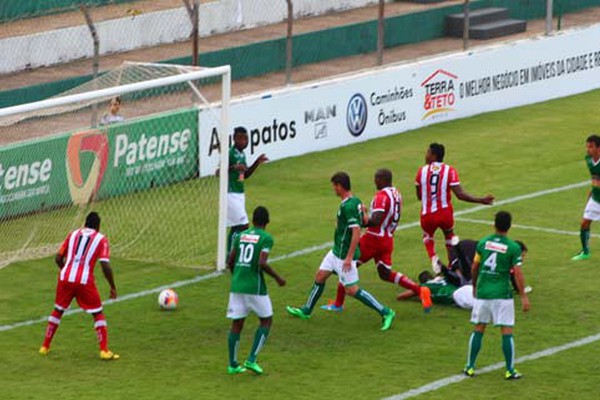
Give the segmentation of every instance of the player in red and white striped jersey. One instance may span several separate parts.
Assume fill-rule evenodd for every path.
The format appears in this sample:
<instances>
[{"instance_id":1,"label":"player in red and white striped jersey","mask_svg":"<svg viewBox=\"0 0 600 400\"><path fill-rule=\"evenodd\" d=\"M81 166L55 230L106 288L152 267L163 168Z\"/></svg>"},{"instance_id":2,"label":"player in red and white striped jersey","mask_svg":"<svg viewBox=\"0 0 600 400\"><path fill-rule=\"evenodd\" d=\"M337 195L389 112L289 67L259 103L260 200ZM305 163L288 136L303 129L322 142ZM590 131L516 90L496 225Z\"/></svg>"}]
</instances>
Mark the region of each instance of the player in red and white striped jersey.
<instances>
[{"instance_id":1,"label":"player in red and white striped jersey","mask_svg":"<svg viewBox=\"0 0 600 400\"><path fill-rule=\"evenodd\" d=\"M50 316L43 344L39 351L42 355L48 354L51 342L60 323L63 314L69 307L74 298L81 308L93 316L95 322L94 326L96 331L100 347L100 359L105 360L113 360L120 357L108 349L107 324L103 312L102 303L94 279L94 267L97 261L100 261L104 275L110 286L110 298L115 299L117 294L110 262L110 252L107 238L99 232L100 224L100 216L95 212L91 212L86 218L84 228L78 229L69 234L58 251L55 261L60 269L56 292L55 307Z\"/></svg>"},{"instance_id":2,"label":"player in red and white striped jersey","mask_svg":"<svg viewBox=\"0 0 600 400\"><path fill-rule=\"evenodd\" d=\"M490 205L493 203L494 198L491 194L481 198L470 195L462 189L456 169L444 163L445 148L442 144L432 143L427 150L425 158L426 165L418 170L415 180L417 198L422 202L421 216L420 220L423 231L423 241L434 271L439 274L441 270L440 262L435 250L434 237L435 232L438 228L442 230L445 237L449 260L452 260L452 247L458 244L459 239L454 232L454 219L451 199L452 191L460 201Z\"/></svg>"},{"instance_id":3,"label":"player in red and white striped jersey","mask_svg":"<svg viewBox=\"0 0 600 400\"><path fill-rule=\"evenodd\" d=\"M376 265L379 276L382 280L401 286L419 294L426 312L432 306L428 287L421 290L420 286L401 273L392 270L392 255L394 247L394 235L400 219L402 204L402 198L400 193L392 184L392 172L388 169L378 169L375 174L374 179L375 185L378 190L371 203L370 214L363 222L367 228L366 232L362 235L359 243L360 255L357 267L373 259ZM339 284L335 301L321 307L326 310L337 311L342 311L345 295L344 285Z\"/></svg>"}]
</instances>

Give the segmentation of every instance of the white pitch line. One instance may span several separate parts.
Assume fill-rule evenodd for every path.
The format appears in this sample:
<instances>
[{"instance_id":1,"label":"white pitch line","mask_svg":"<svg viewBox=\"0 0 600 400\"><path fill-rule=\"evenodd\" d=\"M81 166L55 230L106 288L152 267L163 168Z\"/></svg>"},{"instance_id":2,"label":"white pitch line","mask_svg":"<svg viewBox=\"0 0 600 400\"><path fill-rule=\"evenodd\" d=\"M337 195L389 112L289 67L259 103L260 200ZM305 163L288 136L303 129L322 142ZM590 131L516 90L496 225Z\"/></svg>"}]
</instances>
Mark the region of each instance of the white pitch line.
<instances>
[{"instance_id":1,"label":"white pitch line","mask_svg":"<svg viewBox=\"0 0 600 400\"><path fill-rule=\"evenodd\" d=\"M382 400L403 400L415 397L420 395L438 390L445 387L462 381L466 379L472 379L460 374L458 374L434 381L430 383L414 389L392 396L388 397ZM523 363L527 361L535 360L551 356L561 352L589 344L600 341L600 334L596 334L578 340L561 345L545 349L516 359L515 363ZM499 370L505 367L505 362L501 362L476 370L477 374L483 374Z\"/></svg>"},{"instance_id":2,"label":"white pitch line","mask_svg":"<svg viewBox=\"0 0 600 400\"><path fill-rule=\"evenodd\" d=\"M487 209L491 207L496 207L534 198L582 187L589 185L589 181L585 181L577 183L522 195L495 202L493 206L477 206L454 212L455 216L465 215ZM208 274L195 277L191 279L185 280L143 291L125 295L114 300L106 300L102 305L107 305L141 297L151 294L158 293L164 289L182 287L220 276L222 272L215 272ZM293 252L288 254L273 258L271 262L286 260L329 248L332 244L331 241L323 244L313 246ZM0 325L0 332L7 331L21 327L45 322L47 317L40 318L6 325ZM419 221L400 225L397 230L403 230L420 226ZM82 309L73 309L64 313L67 315L81 313Z\"/></svg>"},{"instance_id":3,"label":"white pitch line","mask_svg":"<svg viewBox=\"0 0 600 400\"><path fill-rule=\"evenodd\" d=\"M541 232L556 234L572 236L579 236L581 232L577 231L573 231L561 230L550 228L546 228L534 226L515 224L512 225L513 228L528 230L537 231ZM489 226L493 226L493 222L484 220L465 218L456 218L457 221L485 225ZM592 237L600 237L600 234L591 234Z\"/></svg>"}]
</instances>

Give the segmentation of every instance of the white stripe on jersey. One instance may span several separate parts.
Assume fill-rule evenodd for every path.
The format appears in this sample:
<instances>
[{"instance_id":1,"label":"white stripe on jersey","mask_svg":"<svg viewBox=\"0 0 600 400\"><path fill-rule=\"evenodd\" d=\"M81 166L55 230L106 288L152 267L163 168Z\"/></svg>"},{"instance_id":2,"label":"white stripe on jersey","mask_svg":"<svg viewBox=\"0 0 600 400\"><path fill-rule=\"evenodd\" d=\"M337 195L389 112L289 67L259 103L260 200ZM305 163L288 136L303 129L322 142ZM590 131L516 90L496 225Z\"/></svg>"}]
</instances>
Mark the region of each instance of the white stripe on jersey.
<instances>
[{"instance_id":1,"label":"white stripe on jersey","mask_svg":"<svg viewBox=\"0 0 600 400\"><path fill-rule=\"evenodd\" d=\"M74 246L74 243L75 239L78 235L79 231L74 231L71 235L69 239L69 244L67 250L67 258L65 263L62 269L61 268L60 279L62 281L66 280L65 279L66 272L69 265L72 257L71 250Z\"/></svg>"},{"instance_id":2,"label":"white stripe on jersey","mask_svg":"<svg viewBox=\"0 0 600 400\"><path fill-rule=\"evenodd\" d=\"M422 215L426 215L427 214L428 202L428 189L427 178L429 169L429 165L427 165L421 168L421 188L422 210Z\"/></svg>"},{"instance_id":3,"label":"white stripe on jersey","mask_svg":"<svg viewBox=\"0 0 600 400\"><path fill-rule=\"evenodd\" d=\"M84 231L81 231L80 239L76 249L72 249L77 251L71 269L68 280L68 282L74 283L76 281L77 275L82 259L85 250L90 239L89 235L86 235Z\"/></svg>"},{"instance_id":4,"label":"white stripe on jersey","mask_svg":"<svg viewBox=\"0 0 600 400\"><path fill-rule=\"evenodd\" d=\"M435 169L431 168L431 164L429 167L430 172L429 179L427 182L429 190L431 203L430 207L431 209L431 213L435 213L438 209L439 187L439 180L441 171L439 168L439 164L435 163L437 168ZM437 177L436 182L436 186L432 186L433 177L435 174ZM435 190L435 193L432 191Z\"/></svg>"},{"instance_id":5,"label":"white stripe on jersey","mask_svg":"<svg viewBox=\"0 0 600 400\"><path fill-rule=\"evenodd\" d=\"M87 284L91 267L90 264L92 257L93 257L100 242L104 237L101 233L97 233L91 245L90 246L85 259L83 269L84 267L83 273L81 279L81 284Z\"/></svg>"},{"instance_id":6,"label":"white stripe on jersey","mask_svg":"<svg viewBox=\"0 0 600 400\"><path fill-rule=\"evenodd\" d=\"M445 210L448 206L447 195L447 193L449 174L450 167L448 165L444 165L444 168L442 181L440 189L441 191L441 208Z\"/></svg>"}]
</instances>

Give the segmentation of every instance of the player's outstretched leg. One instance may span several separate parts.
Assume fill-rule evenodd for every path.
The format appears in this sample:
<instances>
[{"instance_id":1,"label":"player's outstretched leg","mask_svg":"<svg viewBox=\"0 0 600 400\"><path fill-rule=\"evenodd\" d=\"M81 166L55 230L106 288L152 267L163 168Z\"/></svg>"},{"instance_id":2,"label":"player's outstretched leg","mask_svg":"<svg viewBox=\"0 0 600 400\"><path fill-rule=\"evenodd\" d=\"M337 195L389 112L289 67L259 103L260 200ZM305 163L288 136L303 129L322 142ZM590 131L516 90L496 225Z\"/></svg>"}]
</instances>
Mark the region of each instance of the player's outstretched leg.
<instances>
[{"instance_id":1,"label":"player's outstretched leg","mask_svg":"<svg viewBox=\"0 0 600 400\"><path fill-rule=\"evenodd\" d=\"M393 270L388 266L382 263L377 263L377 269L380 279L388 282L393 283L412 291L418 295L421 301L423 308L426 313L430 311L433 304L431 298L431 293L428 287L421 287L416 283L404 275L398 272Z\"/></svg>"},{"instance_id":2,"label":"player's outstretched leg","mask_svg":"<svg viewBox=\"0 0 600 400\"><path fill-rule=\"evenodd\" d=\"M52 340L60 324L63 313L63 311L55 308L52 312L48 320L48 324L46 330L45 337L42 345L39 350L40 355L46 355L49 353Z\"/></svg>"},{"instance_id":3,"label":"player's outstretched leg","mask_svg":"<svg viewBox=\"0 0 600 400\"><path fill-rule=\"evenodd\" d=\"M466 376L473 377L475 374L475 365L478 354L481 348L483 339L484 333L481 326L477 325L475 330L472 333L469 342L468 352L467 359L467 363L463 371Z\"/></svg>"},{"instance_id":4,"label":"player's outstretched leg","mask_svg":"<svg viewBox=\"0 0 600 400\"><path fill-rule=\"evenodd\" d=\"M93 314L94 322L95 320L94 326L97 336L99 344L100 350L100 356L101 360L108 361L113 360L117 360L121 357L109 350L108 346L108 342L107 323L104 314L101 312Z\"/></svg>"},{"instance_id":5,"label":"player's outstretched leg","mask_svg":"<svg viewBox=\"0 0 600 400\"><path fill-rule=\"evenodd\" d=\"M292 315L298 317L302 319L308 319L312 313L314 308L321 296L324 290L325 286L324 282L315 281L304 306L297 308L288 306L286 309Z\"/></svg>"},{"instance_id":6,"label":"player's outstretched leg","mask_svg":"<svg viewBox=\"0 0 600 400\"><path fill-rule=\"evenodd\" d=\"M379 313L383 318L381 331L387 331L391 326L395 317L395 312L391 309L383 305L373 296L365 290L359 288L357 284L352 286L346 287L347 294L352 296L360 301L367 306Z\"/></svg>"},{"instance_id":7,"label":"player's outstretched leg","mask_svg":"<svg viewBox=\"0 0 600 400\"><path fill-rule=\"evenodd\" d=\"M229 359L228 374L232 374L231 375L245 372L247 370L239 364L238 359L238 354L240 339L241 332L243 328L245 319L237 319L232 321L231 328L228 337L228 349Z\"/></svg>"},{"instance_id":8,"label":"player's outstretched leg","mask_svg":"<svg viewBox=\"0 0 600 400\"><path fill-rule=\"evenodd\" d=\"M343 311L343 303L344 305L346 291L344 286L342 283L338 283L336 295L336 299L333 301L330 300L327 305L320 306L322 310L323 309L329 311L334 311L339 312Z\"/></svg>"},{"instance_id":9,"label":"player's outstretched leg","mask_svg":"<svg viewBox=\"0 0 600 400\"><path fill-rule=\"evenodd\" d=\"M244 367L258 374L263 374L263 370L256 361L258 354L264 346L268 338L270 332L270 328L272 323L272 318L260 318L260 324L256 331L252 348L249 356L247 360L244 365Z\"/></svg>"}]
</instances>

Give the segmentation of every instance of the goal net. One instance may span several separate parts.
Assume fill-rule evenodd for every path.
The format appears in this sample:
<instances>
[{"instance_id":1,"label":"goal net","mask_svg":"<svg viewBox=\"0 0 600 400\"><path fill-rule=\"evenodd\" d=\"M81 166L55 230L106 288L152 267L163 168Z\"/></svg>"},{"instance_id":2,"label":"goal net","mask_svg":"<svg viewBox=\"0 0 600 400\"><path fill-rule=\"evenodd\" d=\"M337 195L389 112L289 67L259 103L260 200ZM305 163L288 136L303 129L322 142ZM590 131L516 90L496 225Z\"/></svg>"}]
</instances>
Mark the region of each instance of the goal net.
<instances>
[{"instance_id":1,"label":"goal net","mask_svg":"<svg viewBox=\"0 0 600 400\"><path fill-rule=\"evenodd\" d=\"M180 266L225 268L226 174L199 178L199 109L220 127L221 143L228 144L228 114L230 91L230 67L205 68L157 64L125 63L120 67L76 88L51 99L0 110L0 238L0 269L15 262L54 254L68 232L81 226L88 212L97 210L102 220L101 230L109 239L113 258ZM220 161L227 166L227 150Z\"/></svg>"}]
</instances>

